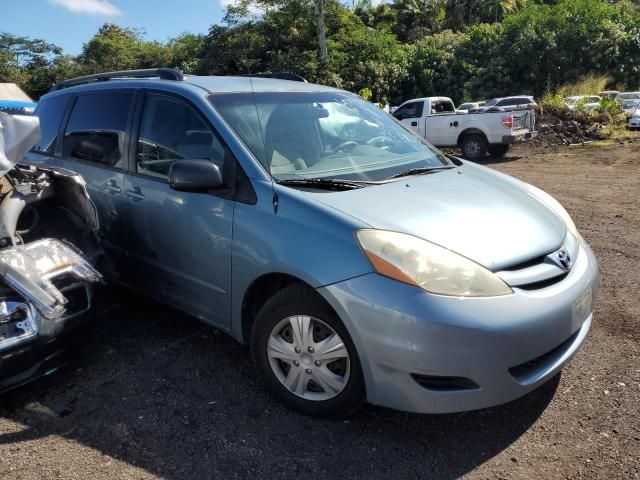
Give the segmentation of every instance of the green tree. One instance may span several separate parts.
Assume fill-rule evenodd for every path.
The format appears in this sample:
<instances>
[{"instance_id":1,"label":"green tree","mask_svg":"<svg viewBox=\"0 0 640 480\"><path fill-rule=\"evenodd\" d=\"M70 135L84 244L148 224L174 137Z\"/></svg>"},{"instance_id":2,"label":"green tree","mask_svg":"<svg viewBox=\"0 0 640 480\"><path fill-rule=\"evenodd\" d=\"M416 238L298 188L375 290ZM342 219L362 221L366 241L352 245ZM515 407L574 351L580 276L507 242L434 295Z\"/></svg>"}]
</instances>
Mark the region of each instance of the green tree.
<instances>
[{"instance_id":1,"label":"green tree","mask_svg":"<svg viewBox=\"0 0 640 480\"><path fill-rule=\"evenodd\" d=\"M14 82L26 91L31 97L36 99L49 89L55 77L54 67L56 60L62 55L62 48L39 39L31 39L27 37L17 36L6 33L0 33L0 82Z\"/></svg>"}]
</instances>

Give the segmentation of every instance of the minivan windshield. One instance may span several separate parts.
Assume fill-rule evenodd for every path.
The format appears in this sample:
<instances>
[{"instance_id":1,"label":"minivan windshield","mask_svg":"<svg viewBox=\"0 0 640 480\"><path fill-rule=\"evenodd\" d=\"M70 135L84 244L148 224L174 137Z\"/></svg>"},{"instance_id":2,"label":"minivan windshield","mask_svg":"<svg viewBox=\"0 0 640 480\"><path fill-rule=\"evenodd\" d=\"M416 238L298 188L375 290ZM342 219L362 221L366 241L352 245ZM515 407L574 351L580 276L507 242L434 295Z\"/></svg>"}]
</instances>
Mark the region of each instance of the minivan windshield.
<instances>
[{"instance_id":1,"label":"minivan windshield","mask_svg":"<svg viewBox=\"0 0 640 480\"><path fill-rule=\"evenodd\" d=\"M309 179L344 180L368 182L383 181L409 170L445 167L452 165L443 154L377 107L355 95L344 92L256 92L214 94L209 97L210 101L230 126L238 135L275 180Z\"/></svg>"}]
</instances>

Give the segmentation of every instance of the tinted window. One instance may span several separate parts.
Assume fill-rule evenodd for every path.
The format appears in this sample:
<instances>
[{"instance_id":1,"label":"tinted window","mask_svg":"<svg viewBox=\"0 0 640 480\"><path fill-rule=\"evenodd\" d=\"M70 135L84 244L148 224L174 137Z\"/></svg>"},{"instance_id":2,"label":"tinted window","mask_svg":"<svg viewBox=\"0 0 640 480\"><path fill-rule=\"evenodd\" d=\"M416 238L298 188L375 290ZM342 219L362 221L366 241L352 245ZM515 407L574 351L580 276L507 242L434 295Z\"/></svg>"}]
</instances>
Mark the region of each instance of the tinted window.
<instances>
[{"instance_id":1,"label":"tinted window","mask_svg":"<svg viewBox=\"0 0 640 480\"><path fill-rule=\"evenodd\" d=\"M124 139L126 131L128 118L133 101L134 92L126 91L104 92L79 96L76 100L67 124L63 144L63 156L117 167L122 164L122 153L124 149Z\"/></svg>"},{"instance_id":2,"label":"tinted window","mask_svg":"<svg viewBox=\"0 0 640 480\"><path fill-rule=\"evenodd\" d=\"M70 96L68 95L63 95L44 100L40 103L35 113L39 117L41 134L38 142L31 150L35 151L54 154L56 140L61 122Z\"/></svg>"},{"instance_id":3,"label":"tinted window","mask_svg":"<svg viewBox=\"0 0 640 480\"><path fill-rule=\"evenodd\" d=\"M136 172L156 177L167 178L172 161L183 159L208 159L217 164L223 173L224 166L225 150L217 135L210 129L199 114L189 105L181 100L165 96L152 94L147 97L141 121L139 137L137 144L136 165Z\"/></svg>"},{"instance_id":4,"label":"tinted window","mask_svg":"<svg viewBox=\"0 0 640 480\"><path fill-rule=\"evenodd\" d=\"M404 105L398 108L393 114L398 120L413 118L421 118L423 113L424 104L423 100L418 102L412 102Z\"/></svg>"},{"instance_id":5,"label":"tinted window","mask_svg":"<svg viewBox=\"0 0 640 480\"><path fill-rule=\"evenodd\" d=\"M522 105L526 105L531 103L531 99L524 97L518 97L516 98L511 98L502 100L497 103L498 106L509 106Z\"/></svg>"}]
</instances>

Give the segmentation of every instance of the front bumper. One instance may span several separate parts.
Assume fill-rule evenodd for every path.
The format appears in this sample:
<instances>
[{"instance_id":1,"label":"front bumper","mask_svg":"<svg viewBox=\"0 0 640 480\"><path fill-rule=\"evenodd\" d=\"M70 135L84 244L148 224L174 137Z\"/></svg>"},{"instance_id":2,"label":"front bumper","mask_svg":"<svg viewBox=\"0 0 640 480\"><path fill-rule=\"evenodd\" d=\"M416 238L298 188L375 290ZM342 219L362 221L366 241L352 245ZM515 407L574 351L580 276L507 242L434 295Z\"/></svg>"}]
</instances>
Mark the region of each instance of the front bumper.
<instances>
[{"instance_id":1,"label":"front bumper","mask_svg":"<svg viewBox=\"0 0 640 480\"><path fill-rule=\"evenodd\" d=\"M87 286L78 290L72 299L73 305L70 309L73 313L53 319L42 316L37 310L33 309L36 326L34 335L17 341L0 342L0 393L7 391L51 373L63 366L68 362L70 348L80 344L78 337L82 331L82 326L87 324L90 318L93 291L92 287Z\"/></svg>"},{"instance_id":2,"label":"front bumper","mask_svg":"<svg viewBox=\"0 0 640 480\"><path fill-rule=\"evenodd\" d=\"M566 277L554 285L531 291L514 288L514 293L508 296L488 298L458 298L433 295L416 288L373 273L318 289L340 316L352 336L363 370L369 402L404 411L423 413L444 413L485 408L513 400L535 389L556 375L575 354L582 344L590 327L598 279L597 261L586 243L582 241L579 253L572 269ZM425 388L415 380L416 376L430 378L460 378L471 381L473 388Z\"/></svg>"}]
</instances>

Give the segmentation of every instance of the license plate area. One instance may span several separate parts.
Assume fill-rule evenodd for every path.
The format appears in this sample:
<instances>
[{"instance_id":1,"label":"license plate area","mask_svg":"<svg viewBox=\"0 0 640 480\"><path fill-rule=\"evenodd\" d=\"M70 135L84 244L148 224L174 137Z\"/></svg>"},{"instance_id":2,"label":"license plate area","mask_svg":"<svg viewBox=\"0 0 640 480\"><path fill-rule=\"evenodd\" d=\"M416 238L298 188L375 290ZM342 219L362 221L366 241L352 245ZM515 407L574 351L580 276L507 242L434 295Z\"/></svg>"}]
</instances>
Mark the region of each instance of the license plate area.
<instances>
[{"instance_id":1,"label":"license plate area","mask_svg":"<svg viewBox=\"0 0 640 480\"><path fill-rule=\"evenodd\" d=\"M578 326L582 324L587 317L592 313L593 299L592 287L589 287L575 300L572 306L572 319L574 326Z\"/></svg>"}]
</instances>

